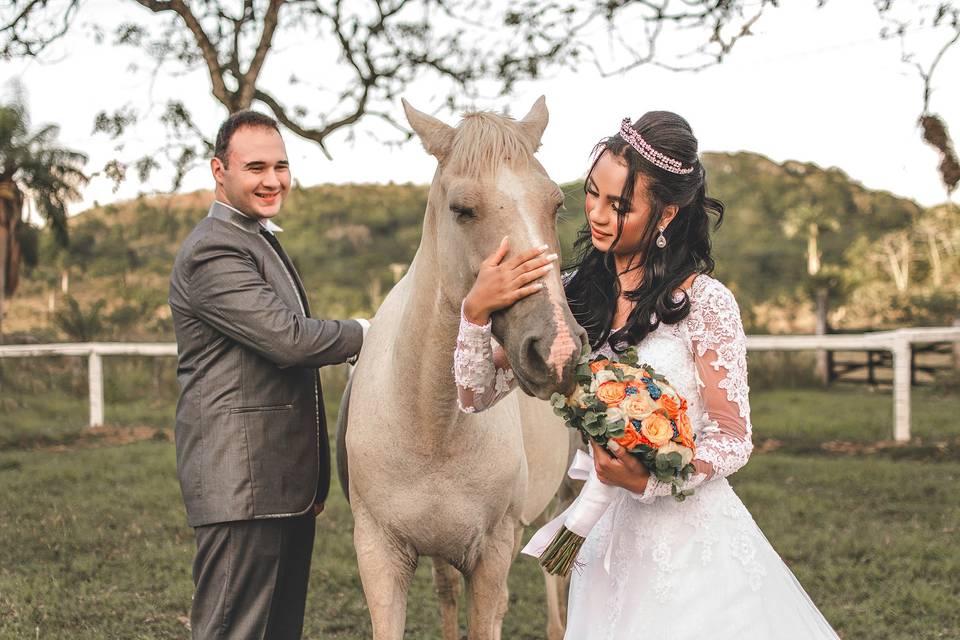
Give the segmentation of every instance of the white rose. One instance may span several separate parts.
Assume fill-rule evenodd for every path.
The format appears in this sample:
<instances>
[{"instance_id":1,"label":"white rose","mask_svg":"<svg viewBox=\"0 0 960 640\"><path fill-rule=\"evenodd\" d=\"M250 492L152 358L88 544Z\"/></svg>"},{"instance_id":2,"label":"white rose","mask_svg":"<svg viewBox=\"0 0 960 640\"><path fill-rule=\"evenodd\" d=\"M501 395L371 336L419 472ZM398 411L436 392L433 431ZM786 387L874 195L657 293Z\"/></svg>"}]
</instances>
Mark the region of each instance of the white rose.
<instances>
[{"instance_id":1,"label":"white rose","mask_svg":"<svg viewBox=\"0 0 960 640\"><path fill-rule=\"evenodd\" d=\"M566 402L567 406L582 406L582 401L586 393L583 389L583 387L578 384L575 390L568 398Z\"/></svg>"},{"instance_id":2,"label":"white rose","mask_svg":"<svg viewBox=\"0 0 960 640\"><path fill-rule=\"evenodd\" d=\"M628 395L620 405L631 419L639 420L643 420L656 410L657 406L649 397L646 391L644 390L632 395Z\"/></svg>"},{"instance_id":3,"label":"white rose","mask_svg":"<svg viewBox=\"0 0 960 640\"><path fill-rule=\"evenodd\" d=\"M611 407L606 410L606 422L611 423L621 420L625 420L625 414L620 408L616 407Z\"/></svg>"},{"instance_id":4,"label":"white rose","mask_svg":"<svg viewBox=\"0 0 960 640\"><path fill-rule=\"evenodd\" d=\"M679 444L671 440L658 449L658 455L667 454L674 452L681 454L681 468L689 464L693 457L693 451L689 448Z\"/></svg>"},{"instance_id":5,"label":"white rose","mask_svg":"<svg viewBox=\"0 0 960 640\"><path fill-rule=\"evenodd\" d=\"M608 382L613 382L617 381L617 377L613 371L602 370L594 374L594 379L598 385Z\"/></svg>"}]
</instances>

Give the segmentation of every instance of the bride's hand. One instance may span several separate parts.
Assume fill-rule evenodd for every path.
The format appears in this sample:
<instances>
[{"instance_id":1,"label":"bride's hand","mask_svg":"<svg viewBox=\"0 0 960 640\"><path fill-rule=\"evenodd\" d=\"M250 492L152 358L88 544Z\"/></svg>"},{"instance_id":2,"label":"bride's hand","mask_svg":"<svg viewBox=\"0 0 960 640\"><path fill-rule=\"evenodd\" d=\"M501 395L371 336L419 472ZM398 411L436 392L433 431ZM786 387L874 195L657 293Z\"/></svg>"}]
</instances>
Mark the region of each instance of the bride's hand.
<instances>
[{"instance_id":1,"label":"bride's hand","mask_svg":"<svg viewBox=\"0 0 960 640\"><path fill-rule=\"evenodd\" d=\"M650 474L648 469L637 459L614 441L610 439L609 446L613 455L594 441L590 441L593 450L595 467L599 480L605 484L619 486L638 494L642 494L645 490Z\"/></svg>"},{"instance_id":2,"label":"bride's hand","mask_svg":"<svg viewBox=\"0 0 960 640\"><path fill-rule=\"evenodd\" d=\"M469 322L480 325L487 324L492 313L508 307L520 300L542 289L544 285L537 280L551 271L557 258L557 254L542 255L549 247L545 245L522 253L508 260L504 260L509 248L509 239L505 236L497 250L482 263L475 283L465 299L463 309L465 317Z\"/></svg>"}]
</instances>

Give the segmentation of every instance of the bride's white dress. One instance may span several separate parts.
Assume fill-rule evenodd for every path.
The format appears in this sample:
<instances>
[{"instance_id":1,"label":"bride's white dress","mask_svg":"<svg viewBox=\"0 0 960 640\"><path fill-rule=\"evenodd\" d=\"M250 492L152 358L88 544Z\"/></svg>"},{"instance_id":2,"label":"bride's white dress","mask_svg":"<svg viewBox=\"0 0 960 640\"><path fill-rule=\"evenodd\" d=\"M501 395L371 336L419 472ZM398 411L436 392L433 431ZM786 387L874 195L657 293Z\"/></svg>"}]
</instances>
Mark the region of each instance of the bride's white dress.
<instances>
[{"instance_id":1,"label":"bride's white dress","mask_svg":"<svg viewBox=\"0 0 960 640\"><path fill-rule=\"evenodd\" d=\"M839 638L765 537L726 479L746 463L752 450L745 339L738 306L730 290L713 278L700 274L686 292L691 301L690 315L675 325L661 324L636 346L640 360L664 375L686 400L696 440L695 473L684 488L694 488L694 495L680 503L670 496L670 487L652 477L643 495L623 489L586 540L573 574L569 597L566 639L573 640L632 640L643 637L679 640L810 640ZM470 412L486 409L515 387L505 356L491 337L490 324L480 327L462 319L454 367L462 410Z\"/></svg>"}]
</instances>

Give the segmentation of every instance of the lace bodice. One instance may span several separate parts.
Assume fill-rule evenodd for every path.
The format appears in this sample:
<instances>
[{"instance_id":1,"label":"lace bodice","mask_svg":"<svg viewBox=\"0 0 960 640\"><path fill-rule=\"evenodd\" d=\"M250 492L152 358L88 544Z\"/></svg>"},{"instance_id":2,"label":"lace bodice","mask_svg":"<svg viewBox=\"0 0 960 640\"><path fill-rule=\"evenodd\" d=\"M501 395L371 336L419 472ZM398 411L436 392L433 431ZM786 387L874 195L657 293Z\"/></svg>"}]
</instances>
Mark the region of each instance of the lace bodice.
<instances>
[{"instance_id":1,"label":"lace bodice","mask_svg":"<svg viewBox=\"0 0 960 640\"><path fill-rule=\"evenodd\" d=\"M640 360L647 363L664 375L688 402L688 411L696 438L695 472L683 488L693 488L714 477L725 477L735 472L747 462L752 451L746 358L746 343L738 306L731 292L720 282L706 275L699 275L687 292L691 300L691 311L685 319L674 325L661 324L636 346ZM492 337L490 325L480 326L469 323L462 316L454 362L454 370L461 410L468 412L484 411L514 389L515 381L504 352ZM670 485L661 483L652 475L643 494L630 494L645 504L671 493ZM608 344L601 351L612 352Z\"/></svg>"}]
</instances>

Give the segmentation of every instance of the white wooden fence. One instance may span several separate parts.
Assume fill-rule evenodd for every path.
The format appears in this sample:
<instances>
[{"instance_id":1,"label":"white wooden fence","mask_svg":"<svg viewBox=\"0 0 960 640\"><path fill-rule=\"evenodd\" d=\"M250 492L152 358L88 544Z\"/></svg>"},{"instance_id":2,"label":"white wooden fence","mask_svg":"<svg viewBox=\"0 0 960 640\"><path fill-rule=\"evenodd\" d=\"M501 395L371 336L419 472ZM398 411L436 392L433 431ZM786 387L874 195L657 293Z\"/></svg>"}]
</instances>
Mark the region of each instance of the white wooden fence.
<instances>
[{"instance_id":1,"label":"white wooden fence","mask_svg":"<svg viewBox=\"0 0 960 640\"><path fill-rule=\"evenodd\" d=\"M175 343L63 343L59 344L0 346L0 358L18 358L48 356L86 356L88 360L89 400L90 415L89 426L98 426L104 424L104 397L102 357L110 355L145 356L177 356L177 347Z\"/></svg>"},{"instance_id":2,"label":"white wooden fence","mask_svg":"<svg viewBox=\"0 0 960 640\"><path fill-rule=\"evenodd\" d=\"M898 441L910 440L911 345L936 342L960 342L960 327L935 327L902 329L853 335L775 335L747 336L747 351L852 350L887 350L893 354L894 370L893 436ZM88 356L90 426L102 425L104 421L104 403L102 357L113 355L142 356L177 356L177 349L174 343L67 343L61 344L0 346L0 358L51 356Z\"/></svg>"},{"instance_id":3,"label":"white wooden fence","mask_svg":"<svg viewBox=\"0 0 960 640\"><path fill-rule=\"evenodd\" d=\"M846 335L781 335L747 336L747 351L770 350L774 351L797 350L816 350L823 349L836 351L851 350L884 350L892 352L894 373L893 386L893 436L896 441L908 441L910 437L911 345L917 343L948 342L960 342L960 327L935 327L931 328L914 328Z\"/></svg>"}]
</instances>

